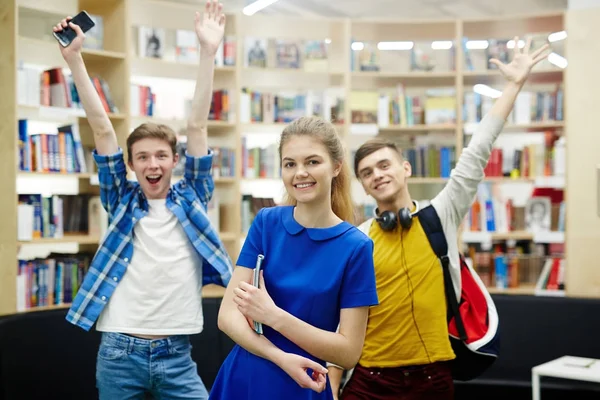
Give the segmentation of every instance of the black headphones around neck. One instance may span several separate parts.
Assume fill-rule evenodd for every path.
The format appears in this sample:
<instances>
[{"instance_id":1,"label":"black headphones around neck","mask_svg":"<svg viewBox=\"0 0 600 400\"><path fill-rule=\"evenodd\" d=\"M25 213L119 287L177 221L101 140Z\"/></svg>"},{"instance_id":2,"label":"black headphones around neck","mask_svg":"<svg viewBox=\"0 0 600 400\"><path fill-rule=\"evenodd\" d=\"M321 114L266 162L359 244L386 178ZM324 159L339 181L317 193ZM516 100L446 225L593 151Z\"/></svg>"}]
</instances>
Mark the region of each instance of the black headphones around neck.
<instances>
[{"instance_id":1,"label":"black headphones around neck","mask_svg":"<svg viewBox=\"0 0 600 400\"><path fill-rule=\"evenodd\" d=\"M414 201L412 202L416 207L415 211L411 213L410 209L407 207L402 208L396 213L392 211L384 211L380 215L376 207L374 211L375 215L374 214L375 219L384 231L390 231L394 230L397 226L399 221L401 227L404 229L408 229L411 227L413 215L419 212L419 206L418 202Z\"/></svg>"}]
</instances>

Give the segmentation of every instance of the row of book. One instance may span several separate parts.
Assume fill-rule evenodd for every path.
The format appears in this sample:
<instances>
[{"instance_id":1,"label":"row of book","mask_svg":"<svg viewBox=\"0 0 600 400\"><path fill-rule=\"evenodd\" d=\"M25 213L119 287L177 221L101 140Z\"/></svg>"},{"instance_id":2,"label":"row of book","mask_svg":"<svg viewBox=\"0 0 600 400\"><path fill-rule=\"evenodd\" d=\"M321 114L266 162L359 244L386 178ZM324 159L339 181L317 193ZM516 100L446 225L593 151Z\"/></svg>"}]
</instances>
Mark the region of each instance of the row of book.
<instances>
[{"instance_id":1,"label":"row of book","mask_svg":"<svg viewBox=\"0 0 600 400\"><path fill-rule=\"evenodd\" d=\"M456 163L456 153L455 146L447 146L432 144L424 144L411 147L402 147L402 152L404 159L410 163L412 168L412 177L419 178L449 178L450 174ZM352 164L355 157L356 150L352 150Z\"/></svg>"},{"instance_id":2,"label":"row of book","mask_svg":"<svg viewBox=\"0 0 600 400\"><path fill-rule=\"evenodd\" d=\"M352 49L350 63L351 71L370 71L393 70L426 72L437 71L456 71L457 46L462 46L464 57L464 70L472 70L484 68L488 70L498 69L496 65L490 62L493 57L504 63L509 63L512 51L513 44L510 39L498 38L492 38L488 39L478 38L478 42L487 42L481 53L471 51L468 38L464 36L459 44L452 40L432 42L423 40L399 42L381 46L379 42L371 41L360 41L360 38L353 38L350 45ZM526 35L532 38L531 48L535 50L548 42L548 33L537 33Z\"/></svg>"},{"instance_id":3,"label":"row of book","mask_svg":"<svg viewBox=\"0 0 600 400\"><path fill-rule=\"evenodd\" d=\"M561 248L558 252L551 250L547 251L541 245L537 245L532 249L529 243L519 243L514 246L495 245L491 251L483 251L471 245L465 254L467 258L485 285L499 289L506 289L524 287L553 291L564 290L565 286L564 273L564 255Z\"/></svg>"},{"instance_id":4,"label":"row of book","mask_svg":"<svg viewBox=\"0 0 600 400\"><path fill-rule=\"evenodd\" d=\"M276 143L261 147L254 147L248 148L247 141L247 137L242 137L242 167L241 176L245 178L279 178L281 175L281 165L279 157L279 151L278 146Z\"/></svg>"},{"instance_id":5,"label":"row of book","mask_svg":"<svg viewBox=\"0 0 600 400\"><path fill-rule=\"evenodd\" d=\"M484 170L486 177L501 177L522 178L549 176L565 176L566 171L565 136L558 138L551 130L545 133L545 139L544 143L537 143L525 145L521 147L504 149L499 147L494 147Z\"/></svg>"},{"instance_id":6,"label":"row of book","mask_svg":"<svg viewBox=\"0 0 600 400\"><path fill-rule=\"evenodd\" d=\"M288 123L300 117L307 116L317 116L334 123L344 123L344 99L334 89L321 91L311 90L296 92L287 91L276 93L253 90L249 88L243 88L241 96L241 114L240 118L242 123L260 122L265 123Z\"/></svg>"},{"instance_id":7,"label":"row of book","mask_svg":"<svg viewBox=\"0 0 600 400\"><path fill-rule=\"evenodd\" d=\"M507 123L522 124L528 124L533 122L552 121L563 121L564 117L564 92L562 87L557 85L556 89L552 91L532 91L528 90L522 91L518 94L512 111L507 119ZM489 112L494 103L495 99L475 92L468 92L464 94L463 115L464 123L478 123Z\"/></svg>"},{"instance_id":8,"label":"row of book","mask_svg":"<svg viewBox=\"0 0 600 400\"><path fill-rule=\"evenodd\" d=\"M62 238L66 235L75 234L94 236L101 236L107 230L107 216L102 206L99 196L93 196L85 194L69 195L44 195L43 194L18 194L18 228L17 237L19 241L26 241L41 238Z\"/></svg>"},{"instance_id":9,"label":"row of book","mask_svg":"<svg viewBox=\"0 0 600 400\"><path fill-rule=\"evenodd\" d=\"M246 195L242 195L241 208L241 226L243 235L247 233L254 219L257 214L262 208L275 206L276 204L273 198L261 197L255 197L249 194L244 194Z\"/></svg>"},{"instance_id":10,"label":"row of book","mask_svg":"<svg viewBox=\"0 0 600 400\"><path fill-rule=\"evenodd\" d=\"M158 94L154 92L151 86L138 84L130 84L130 111L132 116L147 116L151 117L160 114L160 110L157 109L157 98ZM214 121L229 121L231 117L231 101L229 91L225 89L213 91L211 105L209 111L209 120ZM190 114L192 105L192 99L185 99L182 104L184 110L183 114L183 118L188 118Z\"/></svg>"},{"instance_id":11,"label":"row of book","mask_svg":"<svg viewBox=\"0 0 600 400\"><path fill-rule=\"evenodd\" d=\"M33 172L84 173L91 170L91 151L83 146L77 124L58 126L55 131L42 133L30 130L29 121L21 118L18 122L18 135L19 167L20 171Z\"/></svg>"},{"instance_id":12,"label":"row of book","mask_svg":"<svg viewBox=\"0 0 600 400\"><path fill-rule=\"evenodd\" d=\"M82 109L82 105L73 80L72 76L63 72L62 68L53 68L42 71L29 67L20 66L17 72L17 100L19 105L40 106L48 106L66 108ZM112 97L108 83L101 76L93 75L90 79L99 96L105 111L115 113L119 111Z\"/></svg>"},{"instance_id":13,"label":"row of book","mask_svg":"<svg viewBox=\"0 0 600 400\"><path fill-rule=\"evenodd\" d=\"M451 170L454 168L456 161L456 155L455 146L441 146L431 144L408 148L403 148L403 157L412 164L412 177L424 177L431 178L436 177L449 178ZM272 144L265 146L260 146L248 147L246 138L242 138L242 168L241 175L246 178L279 178L281 175L281 164L279 159L278 144ZM354 159L356 151L352 151L352 159Z\"/></svg>"},{"instance_id":14,"label":"row of book","mask_svg":"<svg viewBox=\"0 0 600 400\"><path fill-rule=\"evenodd\" d=\"M455 90L451 88L439 88L426 90L424 97L417 95L408 95L403 84L399 84L391 91L353 90L350 94L350 104L352 124L376 124L380 127L387 127L391 125L408 126L419 124L450 124L456 122L456 105Z\"/></svg>"},{"instance_id":15,"label":"row of book","mask_svg":"<svg viewBox=\"0 0 600 400\"><path fill-rule=\"evenodd\" d=\"M246 37L244 45L244 66L256 68L270 68L301 69L307 71L328 71L330 68L328 56L328 43L324 40L293 40L273 39L253 37Z\"/></svg>"},{"instance_id":16,"label":"row of book","mask_svg":"<svg viewBox=\"0 0 600 400\"><path fill-rule=\"evenodd\" d=\"M168 29L146 26L138 26L138 57L143 58L152 58L183 63L190 63L195 64L199 62L200 56L200 45L195 31L180 29L175 30L174 39L169 40L168 38L173 38ZM215 57L215 66L234 66L236 63L236 38L232 36L226 35L217 50ZM174 54L174 59L169 58L169 54Z\"/></svg>"},{"instance_id":17,"label":"row of book","mask_svg":"<svg viewBox=\"0 0 600 400\"><path fill-rule=\"evenodd\" d=\"M501 233L519 231L535 233L552 232L564 232L566 224L566 205L563 191L551 188L536 188L527 199L524 207L514 205L512 197L503 196L495 189L491 189L489 184L481 184L477 195L464 222L464 230L471 232L494 232Z\"/></svg>"},{"instance_id":18,"label":"row of book","mask_svg":"<svg viewBox=\"0 0 600 400\"><path fill-rule=\"evenodd\" d=\"M88 253L68 254L51 253L47 259L38 258L31 260L18 260L17 267L17 311L22 311L36 307L67 304L71 303L80 287L84 277L89 268L89 264L94 255Z\"/></svg>"},{"instance_id":19,"label":"row of book","mask_svg":"<svg viewBox=\"0 0 600 400\"><path fill-rule=\"evenodd\" d=\"M230 177L235 177L236 165L235 161L236 157L236 150L228 147L214 146L209 146L213 153L212 168L212 174L213 178ZM178 141L176 147L179 158L178 162L172 172L173 177L183 176L185 172L187 141L186 136L181 136Z\"/></svg>"}]
</instances>

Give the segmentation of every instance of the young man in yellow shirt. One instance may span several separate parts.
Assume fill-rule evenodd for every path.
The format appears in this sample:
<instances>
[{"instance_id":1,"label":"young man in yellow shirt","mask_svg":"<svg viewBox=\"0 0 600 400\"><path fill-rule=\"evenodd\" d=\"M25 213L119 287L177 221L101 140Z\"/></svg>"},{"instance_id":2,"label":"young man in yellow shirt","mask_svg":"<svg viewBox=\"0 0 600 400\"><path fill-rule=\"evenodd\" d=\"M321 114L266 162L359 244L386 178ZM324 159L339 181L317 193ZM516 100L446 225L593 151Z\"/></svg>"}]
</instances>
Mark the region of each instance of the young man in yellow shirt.
<instances>
[{"instance_id":1,"label":"young man in yellow shirt","mask_svg":"<svg viewBox=\"0 0 600 400\"><path fill-rule=\"evenodd\" d=\"M406 183L411 174L411 165L403 158L399 149L391 142L375 139L367 142L358 149L355 158L355 172L363 187L377 202L376 218L366 221L361 228L374 240L374 257L379 305L371 307L362 354L339 398L343 400L431 400L454 399L454 387L450 362L456 357L449 339L443 271L419 220L419 204L412 200ZM515 37L514 59L507 64L492 60L507 81L502 94L479 125L468 146L462 153L447 185L431 202L441 222L448 246L451 273L455 286L460 284L460 264L458 256L457 232L475 197L478 185L484 177L484 169L489 159L494 141L500 133L517 97L533 66L546 57L547 45L530 53L530 39L521 50ZM334 396L337 400L343 371L332 365L329 375ZM387 211L392 212L396 220L395 228L385 230L381 215Z\"/></svg>"}]
</instances>

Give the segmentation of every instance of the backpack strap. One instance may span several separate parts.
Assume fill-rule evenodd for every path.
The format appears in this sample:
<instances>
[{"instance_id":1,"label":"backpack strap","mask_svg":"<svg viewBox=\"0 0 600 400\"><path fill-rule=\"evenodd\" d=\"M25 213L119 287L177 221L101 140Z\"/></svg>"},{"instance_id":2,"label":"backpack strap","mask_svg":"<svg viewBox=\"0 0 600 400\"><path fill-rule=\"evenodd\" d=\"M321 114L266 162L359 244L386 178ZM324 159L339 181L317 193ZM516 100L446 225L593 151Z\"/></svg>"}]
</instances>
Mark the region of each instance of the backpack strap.
<instances>
[{"instance_id":1,"label":"backpack strap","mask_svg":"<svg viewBox=\"0 0 600 400\"><path fill-rule=\"evenodd\" d=\"M449 267L450 261L448 255L448 246L441 222L435 209L430 203L428 205L420 209L418 213L419 220L434 252L441 262L443 271L445 292L449 307L448 312L450 320L454 316L457 329L461 340L466 341L467 339L466 331L459 310L459 306L452 282Z\"/></svg>"}]
</instances>

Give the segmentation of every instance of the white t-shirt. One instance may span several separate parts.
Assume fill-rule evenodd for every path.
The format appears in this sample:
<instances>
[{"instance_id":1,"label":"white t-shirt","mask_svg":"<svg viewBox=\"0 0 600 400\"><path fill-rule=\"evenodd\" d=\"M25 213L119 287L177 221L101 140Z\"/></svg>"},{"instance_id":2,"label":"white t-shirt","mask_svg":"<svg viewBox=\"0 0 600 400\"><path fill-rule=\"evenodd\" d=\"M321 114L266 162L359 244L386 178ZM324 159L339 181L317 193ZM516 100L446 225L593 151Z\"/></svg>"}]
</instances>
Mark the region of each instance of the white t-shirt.
<instances>
[{"instance_id":1,"label":"white t-shirt","mask_svg":"<svg viewBox=\"0 0 600 400\"><path fill-rule=\"evenodd\" d=\"M150 335L171 335L201 333L203 326L202 299L202 260L195 250L176 217L167 207L165 198L157 200L149 200L149 213L139 220L133 229L133 256L122 279L99 317L96 329L100 331Z\"/></svg>"}]
</instances>

